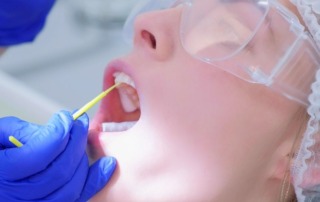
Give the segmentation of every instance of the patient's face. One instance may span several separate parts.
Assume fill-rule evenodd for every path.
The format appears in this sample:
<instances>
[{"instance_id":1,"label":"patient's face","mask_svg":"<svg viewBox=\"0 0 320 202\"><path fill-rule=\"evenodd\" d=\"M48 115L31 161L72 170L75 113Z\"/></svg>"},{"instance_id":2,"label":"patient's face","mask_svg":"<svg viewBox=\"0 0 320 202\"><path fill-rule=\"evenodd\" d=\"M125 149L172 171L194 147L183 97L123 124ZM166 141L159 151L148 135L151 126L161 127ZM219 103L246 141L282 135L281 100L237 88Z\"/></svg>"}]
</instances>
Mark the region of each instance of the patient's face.
<instances>
[{"instance_id":1,"label":"patient's face","mask_svg":"<svg viewBox=\"0 0 320 202\"><path fill-rule=\"evenodd\" d=\"M265 179L277 170L271 162L275 161L275 152L292 122L292 118L298 109L298 105L265 87L252 84L241 80L213 66L192 57L181 47L178 28L180 19L181 7L171 9L143 15L136 21L134 47L130 54L110 63L105 73L104 82L105 89L114 83L113 72L122 72L130 76L136 85L135 89L124 87L112 92L101 104L100 108L91 125L90 142L93 159L106 155L115 156L119 163L110 183L91 201L249 201L254 189L263 188ZM133 127L125 131L111 132L103 132L101 125L105 122L124 122L127 121L138 121ZM135 106L126 106L124 111L122 104L126 98ZM136 104L135 90L140 104ZM108 127L104 130L115 130Z\"/></svg>"}]
</instances>

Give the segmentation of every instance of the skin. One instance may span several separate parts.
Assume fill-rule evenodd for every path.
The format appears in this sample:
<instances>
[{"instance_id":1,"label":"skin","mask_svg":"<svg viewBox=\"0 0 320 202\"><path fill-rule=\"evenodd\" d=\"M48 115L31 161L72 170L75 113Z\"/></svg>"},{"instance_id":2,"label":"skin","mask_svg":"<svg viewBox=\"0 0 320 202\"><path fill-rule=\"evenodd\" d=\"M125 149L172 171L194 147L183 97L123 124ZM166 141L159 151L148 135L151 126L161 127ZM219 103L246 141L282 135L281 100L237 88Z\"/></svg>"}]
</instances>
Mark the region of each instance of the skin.
<instances>
[{"instance_id":1,"label":"skin","mask_svg":"<svg viewBox=\"0 0 320 202\"><path fill-rule=\"evenodd\" d=\"M114 91L103 101L90 127L89 148L93 160L103 155L109 155L117 158L118 166L109 184L90 201L223 201L227 202L240 201L252 202L261 201L278 201L283 179L288 170L292 148L303 122L301 115L304 109L301 105L288 99L264 86L249 83L211 65L196 59L189 55L181 46L178 30L182 8L176 7L171 9L144 14L137 18L135 25L134 47L131 53L110 63L104 75L104 89L113 84L112 73L119 70L131 76L135 83L140 102L140 110L127 114L121 108L118 92ZM125 120L139 120L135 126L127 131L112 133L101 132L101 122ZM271 36L266 36L267 41L261 42L257 48L268 46L271 54L276 47L269 46ZM266 64L268 59L261 58ZM288 1L282 2L289 5Z\"/></svg>"}]
</instances>

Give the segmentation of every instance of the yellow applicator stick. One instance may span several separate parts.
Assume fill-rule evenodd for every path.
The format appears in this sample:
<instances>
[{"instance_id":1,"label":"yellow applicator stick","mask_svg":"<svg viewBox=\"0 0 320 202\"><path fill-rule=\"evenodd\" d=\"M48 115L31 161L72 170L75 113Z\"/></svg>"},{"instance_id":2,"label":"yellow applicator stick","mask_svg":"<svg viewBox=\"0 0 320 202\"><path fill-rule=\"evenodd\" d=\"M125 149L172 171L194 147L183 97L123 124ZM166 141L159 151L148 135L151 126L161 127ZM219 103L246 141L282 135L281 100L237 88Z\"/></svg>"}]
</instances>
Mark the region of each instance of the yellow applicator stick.
<instances>
[{"instance_id":1,"label":"yellow applicator stick","mask_svg":"<svg viewBox=\"0 0 320 202\"><path fill-rule=\"evenodd\" d=\"M89 102L82 107L72 115L74 120L78 119L79 117L91 108L96 104L103 98L108 94L115 88L121 84L122 83L118 83L116 84L115 84L106 90L101 93ZM9 141L14 144L14 145L18 147L22 147L23 145L22 143L13 136L9 136Z\"/></svg>"},{"instance_id":2,"label":"yellow applicator stick","mask_svg":"<svg viewBox=\"0 0 320 202\"><path fill-rule=\"evenodd\" d=\"M24 145L22 143L13 136L9 136L9 141L14 144L14 145L18 147L22 147Z\"/></svg>"},{"instance_id":3,"label":"yellow applicator stick","mask_svg":"<svg viewBox=\"0 0 320 202\"><path fill-rule=\"evenodd\" d=\"M119 85L120 85L120 83L116 83L118 84L115 84L106 90L101 93L89 102L86 104L76 112L73 115L73 119L75 120L80 117L80 116L91 108L97 103L104 97L108 94L115 88Z\"/></svg>"}]
</instances>

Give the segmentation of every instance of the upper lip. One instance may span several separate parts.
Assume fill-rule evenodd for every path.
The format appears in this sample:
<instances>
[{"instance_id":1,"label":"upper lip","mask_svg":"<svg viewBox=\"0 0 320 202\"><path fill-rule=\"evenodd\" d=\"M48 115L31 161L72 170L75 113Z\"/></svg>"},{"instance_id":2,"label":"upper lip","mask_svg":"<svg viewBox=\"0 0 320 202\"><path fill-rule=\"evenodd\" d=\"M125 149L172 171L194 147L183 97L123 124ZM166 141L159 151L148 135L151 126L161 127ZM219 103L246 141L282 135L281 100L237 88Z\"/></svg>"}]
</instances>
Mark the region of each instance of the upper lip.
<instances>
[{"instance_id":1,"label":"upper lip","mask_svg":"<svg viewBox=\"0 0 320 202\"><path fill-rule=\"evenodd\" d=\"M114 79L113 74L116 72L123 72L129 76L135 81L135 79L133 73L133 68L125 62L122 60L113 60L115 61L111 61L107 67L104 76L104 89L108 88L109 87L114 84Z\"/></svg>"}]
</instances>

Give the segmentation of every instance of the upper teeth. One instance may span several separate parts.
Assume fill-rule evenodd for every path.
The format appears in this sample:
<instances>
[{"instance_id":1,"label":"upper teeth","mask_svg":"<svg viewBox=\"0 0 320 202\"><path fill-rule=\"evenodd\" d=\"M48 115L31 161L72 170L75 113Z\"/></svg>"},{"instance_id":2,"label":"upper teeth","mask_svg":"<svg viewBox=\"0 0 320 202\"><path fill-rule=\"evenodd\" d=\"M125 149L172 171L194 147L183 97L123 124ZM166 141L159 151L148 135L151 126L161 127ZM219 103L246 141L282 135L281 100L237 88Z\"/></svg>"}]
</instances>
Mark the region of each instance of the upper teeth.
<instances>
[{"instance_id":1,"label":"upper teeth","mask_svg":"<svg viewBox=\"0 0 320 202\"><path fill-rule=\"evenodd\" d=\"M126 74L122 72L115 72L113 75L115 79L115 83L117 84L118 83L124 83L129 85L135 88L135 85L132 79Z\"/></svg>"},{"instance_id":2,"label":"upper teeth","mask_svg":"<svg viewBox=\"0 0 320 202\"><path fill-rule=\"evenodd\" d=\"M126 85L120 85L117 87L122 105L124 111L128 112L132 112L136 110L140 107L139 103L139 99L136 92L135 87L135 85L132 79L126 74L122 72L115 72L113 75L115 84L121 83L128 84ZM123 131L128 129L132 127L136 122L124 122L120 123L110 122L106 122L102 124L102 128L104 132L110 132Z\"/></svg>"},{"instance_id":3,"label":"upper teeth","mask_svg":"<svg viewBox=\"0 0 320 202\"><path fill-rule=\"evenodd\" d=\"M139 100L135 87L135 85L133 81L129 76L124 73L120 72L116 72L112 75L115 77L115 83L123 83L123 85L119 85L117 88L119 93L121 104L122 102L122 108L123 108L125 112L133 112L139 108L140 107Z\"/></svg>"}]
</instances>

